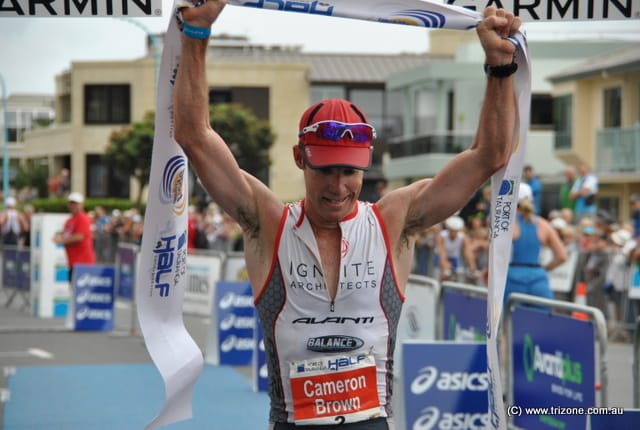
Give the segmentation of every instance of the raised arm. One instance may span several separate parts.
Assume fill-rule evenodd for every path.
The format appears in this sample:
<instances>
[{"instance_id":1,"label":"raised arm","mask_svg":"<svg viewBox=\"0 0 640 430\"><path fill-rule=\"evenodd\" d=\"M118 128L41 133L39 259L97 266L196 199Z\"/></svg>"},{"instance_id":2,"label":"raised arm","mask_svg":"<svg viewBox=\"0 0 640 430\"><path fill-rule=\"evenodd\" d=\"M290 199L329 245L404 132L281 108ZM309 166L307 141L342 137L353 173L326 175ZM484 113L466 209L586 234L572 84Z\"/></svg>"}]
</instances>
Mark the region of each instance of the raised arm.
<instances>
[{"instance_id":1,"label":"raised arm","mask_svg":"<svg viewBox=\"0 0 640 430\"><path fill-rule=\"evenodd\" d=\"M501 77L488 74L484 99L482 105L478 127L473 145L455 157L433 178L416 182L408 186L387 194L379 205L390 229L395 229L396 237L401 238L422 228L438 223L462 207L477 189L483 185L493 174L507 163L511 152L516 124L517 108L514 90L513 75ZM519 30L520 20L511 13L490 6L484 13L484 19L477 25L477 33L485 53L485 63L491 67L512 65L516 46L505 38Z\"/></svg>"},{"instance_id":2,"label":"raised arm","mask_svg":"<svg viewBox=\"0 0 640 430\"><path fill-rule=\"evenodd\" d=\"M185 152L204 187L215 202L237 222L250 237L262 236L261 225L268 225L280 216L282 205L269 189L257 179L240 169L238 164L222 137L211 128L209 120L209 111L208 88L206 73L206 56L209 38L200 39L188 36L183 33L181 37L182 49L174 90L174 137ZM182 9L182 17L187 25L208 30L220 14L226 4L226 0L210 0L200 6Z\"/></svg>"}]
</instances>

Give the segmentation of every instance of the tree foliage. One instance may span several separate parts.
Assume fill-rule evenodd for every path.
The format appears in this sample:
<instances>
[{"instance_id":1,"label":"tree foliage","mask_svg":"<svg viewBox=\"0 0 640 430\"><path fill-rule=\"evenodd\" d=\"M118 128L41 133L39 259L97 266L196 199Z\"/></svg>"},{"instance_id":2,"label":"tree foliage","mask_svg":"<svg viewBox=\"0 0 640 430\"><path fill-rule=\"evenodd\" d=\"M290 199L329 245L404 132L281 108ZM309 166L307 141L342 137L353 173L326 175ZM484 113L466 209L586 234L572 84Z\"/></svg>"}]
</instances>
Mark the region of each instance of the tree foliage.
<instances>
[{"instance_id":1,"label":"tree foliage","mask_svg":"<svg viewBox=\"0 0 640 430\"><path fill-rule=\"evenodd\" d=\"M232 103L210 105L209 116L211 125L226 142L242 169L257 177L266 183L268 179L267 172L270 165L269 151L275 140L275 136L271 129L270 125L267 121L258 119L252 111L237 104Z\"/></svg>"},{"instance_id":2,"label":"tree foliage","mask_svg":"<svg viewBox=\"0 0 640 430\"><path fill-rule=\"evenodd\" d=\"M149 181L153 144L155 120L155 116L154 112L148 112L140 122L136 122L131 125L115 131L111 133L107 147L104 156L106 163L112 168L133 177L139 183L139 190L136 202L137 206L141 205L143 192Z\"/></svg>"},{"instance_id":3,"label":"tree foliage","mask_svg":"<svg viewBox=\"0 0 640 430\"><path fill-rule=\"evenodd\" d=\"M48 165L32 162L24 166L20 165L18 166L17 173L13 181L13 186L18 189L22 189L24 187L30 187L35 189L39 197L47 196L48 191L47 184L49 173Z\"/></svg>"},{"instance_id":4,"label":"tree foliage","mask_svg":"<svg viewBox=\"0 0 640 430\"><path fill-rule=\"evenodd\" d=\"M241 168L254 175L265 182L268 178L267 174L270 163L269 150L274 143L275 137L268 122L257 118L251 111L237 104L217 104L210 106L209 115L211 125L225 140ZM141 121L111 133L104 157L109 166L134 177L140 186L136 204L140 206L144 188L148 185L149 179L152 153L155 119L154 112L149 112Z\"/></svg>"}]
</instances>

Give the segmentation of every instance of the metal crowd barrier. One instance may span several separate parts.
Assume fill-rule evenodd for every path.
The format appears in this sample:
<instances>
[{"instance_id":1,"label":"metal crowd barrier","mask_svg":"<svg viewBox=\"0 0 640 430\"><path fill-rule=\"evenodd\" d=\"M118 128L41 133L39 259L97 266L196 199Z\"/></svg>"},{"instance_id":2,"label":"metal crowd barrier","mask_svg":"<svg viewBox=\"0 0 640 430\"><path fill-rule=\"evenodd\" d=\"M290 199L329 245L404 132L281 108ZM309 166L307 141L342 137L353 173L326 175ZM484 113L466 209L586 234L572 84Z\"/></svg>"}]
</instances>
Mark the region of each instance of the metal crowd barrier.
<instances>
[{"instance_id":1,"label":"metal crowd barrier","mask_svg":"<svg viewBox=\"0 0 640 430\"><path fill-rule=\"evenodd\" d=\"M0 266L2 285L2 290L8 296L4 306L9 308L17 297L22 298L22 310L26 310L30 308L31 304L30 291L31 287L30 282L30 248L21 246L4 245L0 247L2 262Z\"/></svg>"},{"instance_id":2,"label":"metal crowd barrier","mask_svg":"<svg viewBox=\"0 0 640 430\"><path fill-rule=\"evenodd\" d=\"M444 330L445 324L443 316L444 310L443 302L445 291L450 290L466 294L473 297L476 297L487 300L488 290L486 287L481 287L474 285L451 281L445 281L441 283L436 310L436 329L437 339L445 339L445 335Z\"/></svg>"}]
</instances>

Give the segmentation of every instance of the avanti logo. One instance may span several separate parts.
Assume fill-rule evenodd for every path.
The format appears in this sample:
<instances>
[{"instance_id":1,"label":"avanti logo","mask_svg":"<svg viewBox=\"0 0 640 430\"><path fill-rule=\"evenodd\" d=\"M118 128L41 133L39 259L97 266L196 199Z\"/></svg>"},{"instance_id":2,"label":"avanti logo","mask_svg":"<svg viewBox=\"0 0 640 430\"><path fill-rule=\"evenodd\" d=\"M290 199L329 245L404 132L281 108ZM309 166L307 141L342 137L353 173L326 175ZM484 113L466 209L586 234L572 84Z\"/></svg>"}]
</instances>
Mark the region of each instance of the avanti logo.
<instances>
[{"instance_id":1,"label":"avanti logo","mask_svg":"<svg viewBox=\"0 0 640 430\"><path fill-rule=\"evenodd\" d=\"M539 345L535 344L531 336L527 333L524 337L523 348L523 366L527 380L532 383L536 372L560 379L564 385L566 381L578 384L582 384L582 364L578 361L572 361L570 355L566 354L558 350L553 354L542 351Z\"/></svg>"},{"instance_id":2,"label":"avanti logo","mask_svg":"<svg viewBox=\"0 0 640 430\"><path fill-rule=\"evenodd\" d=\"M458 322L455 314L451 313L449 317L448 332L447 340L466 341L485 341L487 337L483 333L472 326L467 328L463 328Z\"/></svg>"}]
</instances>

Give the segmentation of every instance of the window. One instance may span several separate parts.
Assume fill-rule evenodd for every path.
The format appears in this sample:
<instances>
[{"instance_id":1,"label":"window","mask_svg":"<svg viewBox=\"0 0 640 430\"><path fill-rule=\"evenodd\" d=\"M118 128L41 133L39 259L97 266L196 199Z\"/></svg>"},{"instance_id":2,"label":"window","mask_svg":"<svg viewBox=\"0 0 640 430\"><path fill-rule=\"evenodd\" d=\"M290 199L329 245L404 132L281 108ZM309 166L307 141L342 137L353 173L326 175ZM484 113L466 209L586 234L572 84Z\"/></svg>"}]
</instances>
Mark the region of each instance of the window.
<instances>
[{"instance_id":1,"label":"window","mask_svg":"<svg viewBox=\"0 0 640 430\"><path fill-rule=\"evenodd\" d=\"M555 97L553 100L553 120L555 127L556 134L555 135L554 148L557 150L565 150L571 148L572 111L572 95L565 95L563 96Z\"/></svg>"},{"instance_id":2,"label":"window","mask_svg":"<svg viewBox=\"0 0 640 430\"><path fill-rule=\"evenodd\" d=\"M87 197L106 197L129 198L130 191L129 186L129 175L117 169L110 169L103 160L101 155L95 155L91 154L86 156L86 163L87 169L86 173Z\"/></svg>"},{"instance_id":3,"label":"window","mask_svg":"<svg viewBox=\"0 0 640 430\"><path fill-rule=\"evenodd\" d=\"M130 123L130 85L85 85L85 124L126 124Z\"/></svg>"},{"instance_id":4,"label":"window","mask_svg":"<svg viewBox=\"0 0 640 430\"><path fill-rule=\"evenodd\" d=\"M384 105L384 91L381 89L349 89L348 99L361 109L365 114L371 124L375 127L378 132L378 136L380 139L384 139L384 118L385 114Z\"/></svg>"},{"instance_id":5,"label":"window","mask_svg":"<svg viewBox=\"0 0 640 430\"><path fill-rule=\"evenodd\" d=\"M216 104L229 103L232 101L232 97L231 90L225 89L211 89L209 92L209 104Z\"/></svg>"},{"instance_id":6,"label":"window","mask_svg":"<svg viewBox=\"0 0 640 430\"><path fill-rule=\"evenodd\" d=\"M325 99L337 98L346 99L346 91L345 87L337 85L311 85L311 105Z\"/></svg>"},{"instance_id":7,"label":"window","mask_svg":"<svg viewBox=\"0 0 640 430\"><path fill-rule=\"evenodd\" d=\"M603 95L603 107L604 113L603 124L605 128L619 128L621 125L621 115L622 95L620 86L613 88L605 89Z\"/></svg>"},{"instance_id":8,"label":"window","mask_svg":"<svg viewBox=\"0 0 640 430\"><path fill-rule=\"evenodd\" d=\"M415 120L414 131L415 135L429 135L434 133L437 129L438 95L435 91L427 90L419 90L415 96L415 109L416 115Z\"/></svg>"},{"instance_id":9,"label":"window","mask_svg":"<svg viewBox=\"0 0 640 430\"><path fill-rule=\"evenodd\" d=\"M531 101L530 124L532 128L539 129L543 128L548 129L552 129L553 125L553 99L551 95L547 94L532 94Z\"/></svg>"}]
</instances>

